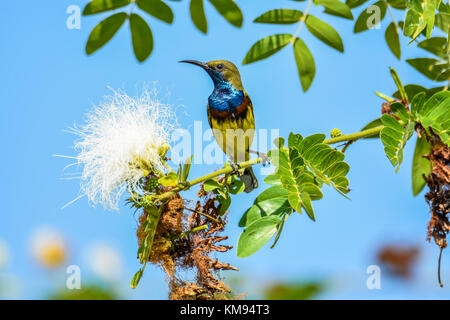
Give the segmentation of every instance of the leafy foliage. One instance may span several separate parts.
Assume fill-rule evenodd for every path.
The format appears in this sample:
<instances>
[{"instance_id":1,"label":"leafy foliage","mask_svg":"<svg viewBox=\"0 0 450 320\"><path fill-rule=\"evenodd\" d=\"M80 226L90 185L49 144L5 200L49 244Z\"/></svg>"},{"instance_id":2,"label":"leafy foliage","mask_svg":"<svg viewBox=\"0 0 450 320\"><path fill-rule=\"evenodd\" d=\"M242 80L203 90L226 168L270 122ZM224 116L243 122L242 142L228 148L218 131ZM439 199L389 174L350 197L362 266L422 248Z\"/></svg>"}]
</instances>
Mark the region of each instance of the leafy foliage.
<instances>
[{"instance_id":1,"label":"leafy foliage","mask_svg":"<svg viewBox=\"0 0 450 320\"><path fill-rule=\"evenodd\" d=\"M417 138L413 159L412 168L412 188L414 196L418 195L424 187L426 183L424 177L427 177L431 171L432 167L430 161L423 156L431 152L431 147L426 138L427 137Z\"/></svg>"},{"instance_id":2,"label":"leafy foliage","mask_svg":"<svg viewBox=\"0 0 450 320\"><path fill-rule=\"evenodd\" d=\"M144 19L139 14L134 12L132 5L128 13L124 12L116 13L102 21L93 29L86 44L86 53L90 55L108 43L121 27L127 18L129 19L134 53L136 58L139 62L143 62L151 55L153 48L153 35L150 27ZM134 2L138 8L147 14L165 23L172 24L174 19L174 15L171 8L162 0L91 0L85 7L82 14L86 16L107 12L128 6ZM243 15L240 9L233 0L209 0L213 7L232 25L240 28L243 23ZM191 0L189 6L191 18L194 26L203 33L207 34L207 22L204 7L203 0Z\"/></svg>"},{"instance_id":3,"label":"leafy foliage","mask_svg":"<svg viewBox=\"0 0 450 320\"><path fill-rule=\"evenodd\" d=\"M438 7L440 0L412 0L408 2L408 9L406 13L404 35L411 37L411 42L415 40L426 28L426 37L430 38L434 26L435 16L435 12Z\"/></svg>"},{"instance_id":4,"label":"leafy foliage","mask_svg":"<svg viewBox=\"0 0 450 320\"><path fill-rule=\"evenodd\" d=\"M434 59L430 58L417 58L413 59L408 59L405 61L415 69L431 80L440 82L441 81L447 81L450 76L450 70L448 62L441 60Z\"/></svg>"},{"instance_id":5,"label":"leafy foliage","mask_svg":"<svg viewBox=\"0 0 450 320\"><path fill-rule=\"evenodd\" d=\"M323 195L320 188L325 184L330 185L343 195L349 192L348 186L349 182L346 176L350 167L344 161L344 154L324 143L325 135L317 134L304 138L300 135L291 133L288 140L288 146L284 147L284 139L277 140L278 148L271 150L268 154L275 167L275 173L266 177L265 182L274 185L258 196L251 207L244 214L239 225L246 228L241 235L238 245L238 255L242 257L250 255L257 251L276 234L278 239L285 221L294 210L300 213L304 210L312 220L316 220L311 201L321 199Z\"/></svg>"},{"instance_id":6,"label":"leafy foliage","mask_svg":"<svg viewBox=\"0 0 450 320\"><path fill-rule=\"evenodd\" d=\"M399 123L392 115L384 114L381 118L382 123L385 127L381 130L380 137L382 142L384 146L384 150L392 165L396 167L396 172L398 171L401 164L403 160L403 149L410 137L411 137L414 130L414 123L408 120L406 127ZM404 105L397 104L402 107Z\"/></svg>"},{"instance_id":7,"label":"leafy foliage","mask_svg":"<svg viewBox=\"0 0 450 320\"><path fill-rule=\"evenodd\" d=\"M289 214L293 212L293 210L289 204L288 199L289 192L285 189L279 185L275 185L270 187L264 191L255 199L253 204L244 214L239 222L239 227L244 227L248 226L255 221L265 216L276 215L282 215ZM273 183L266 179L265 182Z\"/></svg>"},{"instance_id":8,"label":"leafy foliage","mask_svg":"<svg viewBox=\"0 0 450 320\"><path fill-rule=\"evenodd\" d=\"M144 11L150 15L160 20L169 24L173 23L174 16L172 11L170 7L162 1L160 0L140 0L136 2L136 3L139 8L140 9Z\"/></svg>"},{"instance_id":9,"label":"leafy foliage","mask_svg":"<svg viewBox=\"0 0 450 320\"><path fill-rule=\"evenodd\" d=\"M231 24L234 26L239 28L242 27L243 21L243 15L240 9L237 5L233 0L209 0L210 2L215 8L218 12L220 14Z\"/></svg>"},{"instance_id":10,"label":"leafy foliage","mask_svg":"<svg viewBox=\"0 0 450 320\"><path fill-rule=\"evenodd\" d=\"M265 216L255 221L246 228L241 235L239 239L237 251L237 255L242 258L249 256L257 251L268 241L276 234L277 230L281 223L280 217L276 216Z\"/></svg>"},{"instance_id":11,"label":"leafy foliage","mask_svg":"<svg viewBox=\"0 0 450 320\"><path fill-rule=\"evenodd\" d=\"M311 15L308 15L305 21L305 23L309 31L320 40L324 42L324 43L341 52L344 52L344 48L342 40L340 36L336 30L326 23L315 17Z\"/></svg>"},{"instance_id":12,"label":"leafy foliage","mask_svg":"<svg viewBox=\"0 0 450 320\"><path fill-rule=\"evenodd\" d=\"M99 49L109 41L117 32L123 24L127 18L127 14L123 13L117 13L105 19L98 24L92 31L86 44L86 52L88 55L93 53Z\"/></svg>"},{"instance_id":13,"label":"leafy foliage","mask_svg":"<svg viewBox=\"0 0 450 320\"><path fill-rule=\"evenodd\" d=\"M287 9L276 9L267 11L254 19L254 23L277 24L281 25L288 24L300 23L297 31L294 36L290 34L278 34L263 38L255 43L248 51L243 61L243 65L265 59L282 49L290 43L294 46L294 56L302 88L305 93L310 87L315 75L315 62L312 54L302 39L298 35L303 25L317 38L324 43L340 52L344 52L344 47L343 42L338 32L331 26L325 22L314 16L309 14L310 5L313 0L310 0L304 14L301 10ZM314 3L321 6L325 9L324 13L352 20L353 18L350 7L346 4L337 0L318 0Z\"/></svg>"},{"instance_id":14,"label":"leafy foliage","mask_svg":"<svg viewBox=\"0 0 450 320\"><path fill-rule=\"evenodd\" d=\"M302 39L296 37L294 44L294 55L296 63L301 84L304 92L306 92L310 87L315 76L315 64L314 59L310 51Z\"/></svg>"},{"instance_id":15,"label":"leafy foliage","mask_svg":"<svg viewBox=\"0 0 450 320\"><path fill-rule=\"evenodd\" d=\"M85 6L85 7L82 14L86 16L87 15L97 14L111 10L113 10L129 5L131 2L131 0L94 0L90 2Z\"/></svg>"},{"instance_id":16,"label":"leafy foliage","mask_svg":"<svg viewBox=\"0 0 450 320\"><path fill-rule=\"evenodd\" d=\"M356 21L354 27L354 33L359 33L364 31L369 30L369 27L374 27L383 20L386 14L386 3L383 1L378 1L373 4L369 6L361 12ZM379 17L376 16L379 11Z\"/></svg>"},{"instance_id":17,"label":"leafy foliage","mask_svg":"<svg viewBox=\"0 0 450 320\"><path fill-rule=\"evenodd\" d=\"M344 52L344 46L341 36L333 27L310 13L311 3L323 9L325 14L352 20L353 16L351 9L366 5L354 23L354 33L364 32L379 24L389 11L392 21L386 24L385 40L391 52L400 60L402 54L401 37L409 37L409 43L416 41L418 46L434 56L407 59L406 62L426 77L434 81L450 81L449 45L447 37L431 36L435 26L448 34L450 23L450 6L438 0L380 0L368 5L366 0L348 0L344 3L338 0L309 0L304 10L290 9L274 9L263 13L254 19L253 23L276 25L298 25L295 33L278 33L262 38L252 45L242 62L245 65L266 59L289 45L293 47L294 57L302 89L306 93L315 78L316 68L313 55L301 37L300 32L304 26L316 38L337 51ZM286 221L294 211L301 213L305 211L310 219L316 219L312 201L323 199L322 186L327 185L331 186L344 196L349 192L349 182L346 176L350 168L344 160L344 153L332 148L326 143L324 134L316 134L304 138L300 135L291 133L285 147L283 138L276 141L277 148L270 151L268 155L276 169L275 173L266 177L265 182L271 186L256 197L251 207L246 210L238 225L245 228L239 239L237 251L239 257L247 257L259 250L274 236L273 248L279 239ZM403 160L403 150L415 131L426 133L428 137L437 135L446 145L450 147L450 94L445 87L426 88L416 84L403 85L394 69L390 71L398 89L391 98L383 94L376 93L388 102L383 103L383 115L364 126L362 131L370 130L362 138L381 138L386 156L398 172ZM134 53L139 62L143 62L150 56L153 49L153 36L149 24L136 12L117 12L100 22L92 31L86 44L86 54L92 54L110 41L128 18ZM135 3L137 8L155 18L169 24L173 22L174 16L170 7L161 0L93 0L86 5L82 14L91 15L119 9ZM206 34L208 30L208 23L203 2L208 1L222 17L235 27L242 27L244 14L233 0L189 0L190 17L197 29ZM155 232L164 202L151 197L145 197L133 203L136 208L144 207L148 215L143 227L147 235L140 247L138 254L142 267L133 278L131 286L135 287L142 276L152 245ZM222 216L231 206L231 195L241 193L244 189L243 183L232 174L228 173L221 177L205 180L203 186L204 191L213 193L220 204L219 212ZM424 156L432 150L426 136L418 136L413 158L412 183L413 194L417 195L425 186L424 177L430 174L432 168L429 160ZM191 187L187 180L192 160L192 156L179 166L178 172L170 171L153 179L156 186L180 190ZM395 21L392 9L405 11L404 21ZM333 135L333 141L346 141L340 135ZM351 136L343 150L356 140Z\"/></svg>"},{"instance_id":18,"label":"leafy foliage","mask_svg":"<svg viewBox=\"0 0 450 320\"><path fill-rule=\"evenodd\" d=\"M153 49L153 36L150 28L146 22L139 15L135 14L131 14L129 19L130 21L130 27L134 52L136 57L139 62L145 61L151 53Z\"/></svg>"},{"instance_id":19,"label":"leafy foliage","mask_svg":"<svg viewBox=\"0 0 450 320\"><path fill-rule=\"evenodd\" d=\"M350 8L348 5L337 0L317 0L317 2L315 3L322 5L325 9L325 13L336 16L344 18L351 20L353 20L353 16Z\"/></svg>"},{"instance_id":20,"label":"leafy foliage","mask_svg":"<svg viewBox=\"0 0 450 320\"><path fill-rule=\"evenodd\" d=\"M303 12L298 10L290 9L273 9L275 10L270 10L264 13L258 17L254 19L254 23L278 24L293 24L299 22L303 16Z\"/></svg>"},{"instance_id":21,"label":"leafy foliage","mask_svg":"<svg viewBox=\"0 0 450 320\"><path fill-rule=\"evenodd\" d=\"M191 19L194 24L197 28L199 30L206 35L207 31L207 21L206 16L204 11L204 7L203 0L191 0L190 3L190 9Z\"/></svg>"},{"instance_id":22,"label":"leafy foliage","mask_svg":"<svg viewBox=\"0 0 450 320\"><path fill-rule=\"evenodd\" d=\"M391 22L386 29L385 34L385 39L392 53L399 59L401 58L401 52L399 36L399 31L397 25L393 22Z\"/></svg>"},{"instance_id":23,"label":"leafy foliage","mask_svg":"<svg viewBox=\"0 0 450 320\"><path fill-rule=\"evenodd\" d=\"M438 135L444 144L450 146L450 91L442 91L435 94L423 104L419 104L414 110L418 120L427 131L432 130L433 133Z\"/></svg>"},{"instance_id":24,"label":"leafy foliage","mask_svg":"<svg viewBox=\"0 0 450 320\"><path fill-rule=\"evenodd\" d=\"M270 36L264 38L256 42L250 49L247 53L242 63L243 65L247 64L262 60L274 54L279 51L286 46L291 42L293 38L291 34L288 34L277 34Z\"/></svg>"}]
</instances>

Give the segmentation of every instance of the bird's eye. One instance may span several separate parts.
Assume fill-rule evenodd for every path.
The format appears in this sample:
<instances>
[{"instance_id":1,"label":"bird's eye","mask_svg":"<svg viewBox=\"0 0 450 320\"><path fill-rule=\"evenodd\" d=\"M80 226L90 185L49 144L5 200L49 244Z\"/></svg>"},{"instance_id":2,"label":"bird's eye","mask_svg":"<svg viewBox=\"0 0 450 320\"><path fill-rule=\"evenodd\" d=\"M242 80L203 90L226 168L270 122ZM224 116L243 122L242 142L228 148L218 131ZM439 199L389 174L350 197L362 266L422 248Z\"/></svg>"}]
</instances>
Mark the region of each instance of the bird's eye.
<instances>
[{"instance_id":1,"label":"bird's eye","mask_svg":"<svg viewBox=\"0 0 450 320\"><path fill-rule=\"evenodd\" d=\"M219 64L215 67L219 70L221 70L225 67L224 66L223 64Z\"/></svg>"}]
</instances>

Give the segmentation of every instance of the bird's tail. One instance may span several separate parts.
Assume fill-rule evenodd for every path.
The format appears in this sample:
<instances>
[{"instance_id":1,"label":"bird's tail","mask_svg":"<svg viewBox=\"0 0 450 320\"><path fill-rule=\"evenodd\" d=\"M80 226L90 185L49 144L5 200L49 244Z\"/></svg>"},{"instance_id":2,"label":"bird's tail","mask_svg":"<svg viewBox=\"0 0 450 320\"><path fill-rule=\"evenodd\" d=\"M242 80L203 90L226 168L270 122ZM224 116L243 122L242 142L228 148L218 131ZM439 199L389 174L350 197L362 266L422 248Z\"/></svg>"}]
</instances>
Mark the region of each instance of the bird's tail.
<instances>
[{"instance_id":1,"label":"bird's tail","mask_svg":"<svg viewBox=\"0 0 450 320\"><path fill-rule=\"evenodd\" d=\"M248 193L257 188L258 186L258 182L256 177L253 171L252 167L249 167L245 169L243 174L240 178L240 180L244 183L245 187L244 191L247 193Z\"/></svg>"}]
</instances>

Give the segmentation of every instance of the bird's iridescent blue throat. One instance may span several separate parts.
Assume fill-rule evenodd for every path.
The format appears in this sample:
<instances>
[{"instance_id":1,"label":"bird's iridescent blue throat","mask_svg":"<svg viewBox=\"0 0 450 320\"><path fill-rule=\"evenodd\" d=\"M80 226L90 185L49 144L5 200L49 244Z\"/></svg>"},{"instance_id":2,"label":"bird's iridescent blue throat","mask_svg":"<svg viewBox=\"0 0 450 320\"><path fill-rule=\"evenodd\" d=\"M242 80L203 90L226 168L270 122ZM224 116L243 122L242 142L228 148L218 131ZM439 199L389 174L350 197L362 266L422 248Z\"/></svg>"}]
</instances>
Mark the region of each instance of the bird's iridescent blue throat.
<instances>
[{"instance_id":1,"label":"bird's iridescent blue throat","mask_svg":"<svg viewBox=\"0 0 450 320\"><path fill-rule=\"evenodd\" d=\"M233 87L228 81L221 79L217 77L212 77L214 82L215 87L212 93L208 99L208 103L210 108L218 111L228 111L233 112L242 103L244 96L243 90L239 90Z\"/></svg>"}]
</instances>

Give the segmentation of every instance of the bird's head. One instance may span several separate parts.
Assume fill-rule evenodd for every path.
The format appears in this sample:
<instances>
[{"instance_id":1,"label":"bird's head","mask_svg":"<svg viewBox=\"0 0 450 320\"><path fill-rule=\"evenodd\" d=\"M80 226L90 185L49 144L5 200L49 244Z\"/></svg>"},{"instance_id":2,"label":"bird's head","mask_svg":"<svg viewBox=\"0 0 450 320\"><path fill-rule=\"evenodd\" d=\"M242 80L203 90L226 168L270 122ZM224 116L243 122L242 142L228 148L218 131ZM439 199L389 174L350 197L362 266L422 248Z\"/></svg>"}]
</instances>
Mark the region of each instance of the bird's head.
<instances>
[{"instance_id":1,"label":"bird's head","mask_svg":"<svg viewBox=\"0 0 450 320\"><path fill-rule=\"evenodd\" d=\"M225 82L231 84L234 88L239 90L243 90L240 74L236 66L232 62L225 60L216 60L204 63L199 61L193 60L182 60L181 63L187 63L191 64L196 65L202 68L209 74L213 81L215 86L217 86Z\"/></svg>"}]
</instances>

